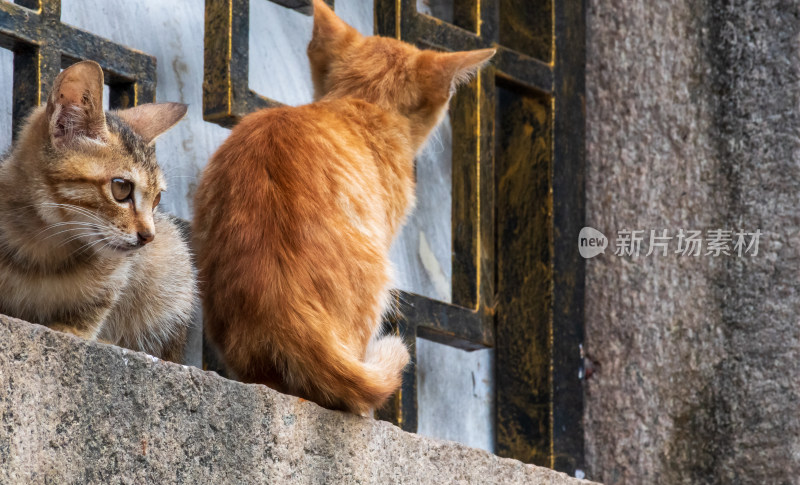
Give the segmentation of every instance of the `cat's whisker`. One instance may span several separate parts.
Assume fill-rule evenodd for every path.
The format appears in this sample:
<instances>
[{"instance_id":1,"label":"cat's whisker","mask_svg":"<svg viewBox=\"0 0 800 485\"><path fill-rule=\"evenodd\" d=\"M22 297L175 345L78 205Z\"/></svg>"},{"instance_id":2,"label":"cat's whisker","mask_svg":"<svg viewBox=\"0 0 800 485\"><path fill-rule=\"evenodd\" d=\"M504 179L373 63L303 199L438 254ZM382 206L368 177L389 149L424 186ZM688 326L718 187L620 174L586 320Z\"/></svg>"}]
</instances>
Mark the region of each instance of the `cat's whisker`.
<instances>
[{"instance_id":1,"label":"cat's whisker","mask_svg":"<svg viewBox=\"0 0 800 485\"><path fill-rule=\"evenodd\" d=\"M75 235L73 235L61 243L58 247L61 247L66 245L75 240L76 240L80 239L84 237L100 236L103 234L101 233L93 232L95 233L83 233Z\"/></svg>"},{"instance_id":2,"label":"cat's whisker","mask_svg":"<svg viewBox=\"0 0 800 485\"><path fill-rule=\"evenodd\" d=\"M105 223L105 221L96 214L84 208L70 204L64 204L58 203L46 202L41 205L52 207L58 207L75 211L88 217L100 223Z\"/></svg>"},{"instance_id":3,"label":"cat's whisker","mask_svg":"<svg viewBox=\"0 0 800 485\"><path fill-rule=\"evenodd\" d=\"M101 225L96 223L81 221L66 221L60 222L50 224L43 228L42 231L48 230L52 228L68 225L81 225L86 226L101 227Z\"/></svg>"},{"instance_id":4,"label":"cat's whisker","mask_svg":"<svg viewBox=\"0 0 800 485\"><path fill-rule=\"evenodd\" d=\"M92 228L79 227L75 228L64 229L48 236L40 240L45 241L52 238L66 233L78 231L83 231L76 236L74 235L70 237L67 241L71 240L72 237L80 237L84 235L91 234L101 234L96 232L88 233L86 229L94 229Z\"/></svg>"},{"instance_id":5,"label":"cat's whisker","mask_svg":"<svg viewBox=\"0 0 800 485\"><path fill-rule=\"evenodd\" d=\"M182 167L176 166L162 166L161 168L162 172L165 176L169 175L180 169Z\"/></svg>"},{"instance_id":6,"label":"cat's whisker","mask_svg":"<svg viewBox=\"0 0 800 485\"><path fill-rule=\"evenodd\" d=\"M67 206L62 208L70 210L86 217L90 220L90 222L86 221L69 221L72 222L87 222L87 223L103 225L108 224L104 220L92 213L79 211L77 208Z\"/></svg>"},{"instance_id":7,"label":"cat's whisker","mask_svg":"<svg viewBox=\"0 0 800 485\"><path fill-rule=\"evenodd\" d=\"M92 212L85 208L71 204L67 204L51 202L45 202L40 205L51 207L59 207L75 211L77 212L99 220L101 220L98 215Z\"/></svg>"},{"instance_id":8,"label":"cat's whisker","mask_svg":"<svg viewBox=\"0 0 800 485\"><path fill-rule=\"evenodd\" d=\"M113 238L113 236L107 236L107 237L86 243L74 251L73 252L74 256L79 256L93 247L102 242Z\"/></svg>"},{"instance_id":9,"label":"cat's whisker","mask_svg":"<svg viewBox=\"0 0 800 485\"><path fill-rule=\"evenodd\" d=\"M101 252L111 245L112 240L108 240L98 251L99 252Z\"/></svg>"},{"instance_id":10,"label":"cat's whisker","mask_svg":"<svg viewBox=\"0 0 800 485\"><path fill-rule=\"evenodd\" d=\"M70 235L67 239L63 241L57 246L55 246L60 248L60 247L70 243L70 242L85 236L99 235L101 233L97 232L93 232L85 231L78 234L74 234Z\"/></svg>"},{"instance_id":11,"label":"cat's whisker","mask_svg":"<svg viewBox=\"0 0 800 485\"><path fill-rule=\"evenodd\" d=\"M162 172L165 176L166 177L171 175L178 171L182 170L183 167L179 166L162 166L161 168Z\"/></svg>"},{"instance_id":12,"label":"cat's whisker","mask_svg":"<svg viewBox=\"0 0 800 485\"><path fill-rule=\"evenodd\" d=\"M88 228L101 229L105 228L97 224L92 223L80 222L62 222L58 223L51 224L42 229L32 237L36 238L48 231L57 227L61 227L69 225L77 225L81 228Z\"/></svg>"},{"instance_id":13,"label":"cat's whisker","mask_svg":"<svg viewBox=\"0 0 800 485\"><path fill-rule=\"evenodd\" d=\"M86 237L101 236L105 234L104 232L95 231L91 231L87 230L87 231L77 234L72 235L66 240L61 243L58 247L60 247L76 239L80 239L82 237Z\"/></svg>"}]
</instances>

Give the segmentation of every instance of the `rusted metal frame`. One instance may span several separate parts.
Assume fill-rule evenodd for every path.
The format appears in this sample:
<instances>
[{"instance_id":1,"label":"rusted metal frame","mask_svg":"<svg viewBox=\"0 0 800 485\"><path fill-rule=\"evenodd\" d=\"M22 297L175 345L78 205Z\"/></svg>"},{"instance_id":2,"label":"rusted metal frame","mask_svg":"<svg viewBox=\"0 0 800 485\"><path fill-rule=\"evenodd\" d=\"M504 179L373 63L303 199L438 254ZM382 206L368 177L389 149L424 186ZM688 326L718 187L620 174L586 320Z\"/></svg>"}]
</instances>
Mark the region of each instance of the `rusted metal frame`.
<instances>
[{"instance_id":1,"label":"rusted metal frame","mask_svg":"<svg viewBox=\"0 0 800 485\"><path fill-rule=\"evenodd\" d=\"M530 92L520 85L500 80L497 85L495 176L497 196L497 261L497 283L495 377L496 453L543 466L553 466L551 365L553 356L552 339L553 317L553 223L552 174L553 170L552 97L545 93Z\"/></svg>"},{"instance_id":2,"label":"rusted metal frame","mask_svg":"<svg viewBox=\"0 0 800 485\"><path fill-rule=\"evenodd\" d=\"M471 309L481 314L484 326L492 332L494 326L490 315L486 315L486 311L491 308L494 294L494 247L493 228L494 208L491 148L492 138L491 116L484 116L488 97L492 90L487 88L487 80L492 87L491 79L485 71L468 85L461 88L451 101L450 114L453 140L457 140L452 147L452 246L453 250L452 275L452 299L454 303Z\"/></svg>"},{"instance_id":3,"label":"rusted metal frame","mask_svg":"<svg viewBox=\"0 0 800 485\"><path fill-rule=\"evenodd\" d=\"M554 80L553 67L546 63L500 45L495 45L497 52L493 61L493 64L497 70L496 77L508 80L532 90L546 93L551 92Z\"/></svg>"},{"instance_id":4,"label":"rusted metal frame","mask_svg":"<svg viewBox=\"0 0 800 485\"><path fill-rule=\"evenodd\" d=\"M553 69L550 64L497 44L496 27L487 18L497 17L497 8L492 9L493 2L481 2L484 19L481 25L481 36L476 35L473 31L449 24L439 19L417 12L415 5L407 0L401 0L402 10L400 33L402 39L425 44L447 50L464 50L495 47L498 51L492 63L500 77L511 79L529 88L544 92L551 92L553 80ZM381 35L389 35L389 32L397 32L397 20L384 15L387 32ZM468 12L477 12L477 5L467 9L462 6L474 3L466 0L466 2L456 2L457 11Z\"/></svg>"},{"instance_id":5,"label":"rusted metal frame","mask_svg":"<svg viewBox=\"0 0 800 485\"><path fill-rule=\"evenodd\" d=\"M156 58L62 23L60 19L60 0L20 0L15 4L6 1L0 2L0 46L14 51L13 110L13 124L15 137L21 123L33 108L42 103L60 69L80 60L87 59L95 60L103 67L110 90L110 107L123 108L155 100L156 68Z\"/></svg>"},{"instance_id":6,"label":"rusted metal frame","mask_svg":"<svg viewBox=\"0 0 800 485\"><path fill-rule=\"evenodd\" d=\"M552 107L555 102L555 66L540 60L533 61L528 52L522 53L503 45L497 45L498 51L493 63L499 67L492 82L495 104L490 116L495 120L494 139L497 147L493 150L496 191L496 283L497 299L495 305L496 344L495 349L495 450L497 454L548 467L556 467L553 418L554 404L553 384L555 348L553 344L554 318L554 264L553 179L555 142L553 136ZM516 11L512 0L494 2L493 24L482 23L484 30L492 29L497 39L504 36L502 15L509 15ZM530 66L548 66L545 73Z\"/></svg>"},{"instance_id":7,"label":"rusted metal frame","mask_svg":"<svg viewBox=\"0 0 800 485\"><path fill-rule=\"evenodd\" d=\"M41 4L35 0L24 0L17 5L7 2L0 2L0 47L14 51L13 97L12 118L13 134L15 138L21 123L31 110L40 104L49 89L49 85L57 74L60 67L60 54L50 49L41 49L41 34L43 27L42 16L56 14L60 14L60 1L44 0ZM30 12L35 9L41 13Z\"/></svg>"},{"instance_id":8,"label":"rusted metal frame","mask_svg":"<svg viewBox=\"0 0 800 485\"><path fill-rule=\"evenodd\" d=\"M249 8L250 0L206 0L205 5L203 108L204 120L229 128L233 127L243 116L259 109L284 106L284 104L261 95L249 88ZM274 3L310 16L313 12L311 0L268 0ZM332 7L334 0L325 0Z\"/></svg>"},{"instance_id":9,"label":"rusted metal frame","mask_svg":"<svg viewBox=\"0 0 800 485\"><path fill-rule=\"evenodd\" d=\"M582 417L583 409L583 390L579 375L581 367L580 346L583 340L584 263L575 249L575 240L584 222L584 100L585 32L583 0L553 2L554 44L552 89L548 94L531 90L531 85L505 72L497 76L498 87L505 92L497 117L513 116L516 108L522 116L529 116L532 112L514 104L514 100L533 100L540 114L546 110L548 123L541 123L541 116L528 119L524 124L533 128L534 138L551 143L546 158L535 149L529 165L508 166L518 161L506 146L498 147L498 199L498 281L496 373L497 454L547 466L572 474L584 466ZM532 180L526 185L539 185L537 190L526 190L525 186L504 186L500 181L512 168L514 177ZM538 177L541 169L549 172L549 185ZM498 127L498 133L509 137L508 127ZM513 255L528 252L528 260ZM511 126L520 125L519 120L511 119ZM531 213L530 207L541 208ZM544 218L544 222L530 222Z\"/></svg>"},{"instance_id":10,"label":"rusted metal frame","mask_svg":"<svg viewBox=\"0 0 800 485\"><path fill-rule=\"evenodd\" d=\"M249 0L206 0L205 17L204 57L203 110L205 120L230 128L244 115L261 108L281 105L281 104L258 95L248 88L249 73Z\"/></svg>"},{"instance_id":11,"label":"rusted metal frame","mask_svg":"<svg viewBox=\"0 0 800 485\"><path fill-rule=\"evenodd\" d=\"M405 292L399 292L399 312L405 320L412 322L418 329L418 334L430 340L466 350L476 350L492 346L494 342L494 336L491 328L484 325L479 313L463 307L431 299L417 294Z\"/></svg>"},{"instance_id":12,"label":"rusted metal frame","mask_svg":"<svg viewBox=\"0 0 800 485\"><path fill-rule=\"evenodd\" d=\"M570 472L582 465L582 392L578 376L580 366L578 349L583 337L582 299L583 291L583 266L572 246L583 218L583 105L574 101L583 97L583 59L573 54L583 52L583 18L573 12L581 0L555 6L554 42L558 53L551 64L498 44L499 2L455 1L454 21L460 28L416 12L414 0L378 1L375 6L379 32L419 44L448 49L471 49L491 45L499 48L492 67L481 76L482 84L461 91L451 105L451 119L458 146L454 146L453 239L454 250L453 285L454 302L477 309L477 314L493 314L494 303L481 295L492 295L492 290L476 269L481 260L476 255L476 245L482 253L494 244L477 244L493 231L480 228L480 221L487 223L493 219L474 206L483 207L476 198L464 197L471 190L480 189L482 200L494 210L494 192L482 182L493 177L496 94L495 83L510 85L523 97L532 96L553 107L551 124L541 136L552 137L552 153L548 160L549 179L533 198L548 205L549 218L541 222L540 235L517 243L545 249L542 258L545 283L538 290L533 304L515 300L508 314L528 321L507 321L515 328L505 336L500 329L495 338L504 345L495 371L512 385L498 392L498 453L536 462ZM395 411L403 424L412 420L409 416L416 413L416 403L404 396ZM425 316L409 314L402 326L414 336L426 324L411 321ZM531 364L527 369L504 368L507 356L509 363L524 358ZM532 339L527 348L514 348L513 339L527 337ZM508 201L510 210L523 212L524 200ZM417 391L412 374L403 394ZM564 23L564 12L571 12L569 26ZM479 121L469 118L471 113L482 113ZM514 299L514 291L503 288L509 298ZM481 152L477 161L468 154ZM480 37L477 16L480 7ZM496 246L507 249L500 240ZM406 410L400 404L415 407ZM510 407L509 416L501 416ZM478 290L482 283L488 288Z\"/></svg>"},{"instance_id":13,"label":"rusted metal frame","mask_svg":"<svg viewBox=\"0 0 800 485\"><path fill-rule=\"evenodd\" d=\"M405 295L404 299L413 299L414 305L401 306L401 315L396 327L405 337L410 349L415 349L417 336L467 350L473 350L494 346L493 304L494 292L494 188L492 163L494 121L492 116L480 116L485 112L493 112L494 69L485 71L469 85L460 89L452 101L450 111L454 140L460 140L453 147L452 241L454 254L452 283L453 305L416 295ZM447 50L479 48L488 45L486 40L465 29L454 27L437 19L417 13L415 4L408 0L376 0L376 32L428 47ZM415 367L410 365L404 376L403 386L388 407L377 415L413 433L417 428L417 385ZM477 15L469 16L470 7L455 15L462 15L462 25L475 29ZM412 352L412 361L416 364L416 355Z\"/></svg>"},{"instance_id":14,"label":"rusted metal frame","mask_svg":"<svg viewBox=\"0 0 800 485\"><path fill-rule=\"evenodd\" d=\"M583 367L579 348L584 339L584 303L585 261L574 247L579 233L585 222L585 76L586 53L585 46L585 0L563 0L554 2L555 40L555 58L553 132L554 142L553 167L554 281L553 340L553 424L553 438L554 468L571 474L585 467L583 421L583 385L578 371Z\"/></svg>"}]
</instances>

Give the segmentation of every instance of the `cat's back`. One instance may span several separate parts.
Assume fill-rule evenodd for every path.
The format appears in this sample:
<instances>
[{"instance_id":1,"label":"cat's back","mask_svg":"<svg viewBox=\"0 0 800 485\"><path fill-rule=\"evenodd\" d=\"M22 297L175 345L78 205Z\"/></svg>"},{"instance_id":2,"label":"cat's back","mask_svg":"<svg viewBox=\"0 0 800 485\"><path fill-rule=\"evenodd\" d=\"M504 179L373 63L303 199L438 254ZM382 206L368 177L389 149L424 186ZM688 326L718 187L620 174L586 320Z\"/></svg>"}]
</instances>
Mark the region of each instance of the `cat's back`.
<instances>
[{"instance_id":1,"label":"cat's back","mask_svg":"<svg viewBox=\"0 0 800 485\"><path fill-rule=\"evenodd\" d=\"M392 115L366 102L350 99L324 100L304 106L264 109L244 117L209 161L200 181L195 200L194 234L201 277L209 288L242 284L242 292L261 287L260 294L283 291L286 285L296 283L299 275L312 275L318 286L341 286L342 281L364 281L364 275L352 276L352 267L367 268L382 281L388 263L383 252L387 251L398 222L413 196L413 166L403 144L404 137Z\"/></svg>"},{"instance_id":2,"label":"cat's back","mask_svg":"<svg viewBox=\"0 0 800 485\"><path fill-rule=\"evenodd\" d=\"M246 170L248 164L269 168L269 175L279 182L286 180L285 175L294 178L297 172L284 174L282 169L291 170L298 169L300 165L307 164L306 169L313 172L328 169L330 164L352 161L354 157L378 157L407 155L408 150L402 146L405 138L405 127L399 117L387 112L372 104L354 98L343 98L316 102L301 106L264 109L245 116L234 128L229 137L211 160L220 163L235 163Z\"/></svg>"},{"instance_id":3,"label":"cat's back","mask_svg":"<svg viewBox=\"0 0 800 485\"><path fill-rule=\"evenodd\" d=\"M327 217L329 223L343 212L359 212L359 220L386 217L387 205L406 206L413 188L413 166L407 162L414 157L407 145L406 127L393 115L372 104L351 98L320 101L302 106L264 109L245 116L233 129L230 135L209 161L199 185L195 201L196 219L204 222L196 226L201 240L206 238L204 233L221 224L246 227L254 214L258 214L261 221L281 219L275 223L284 227L301 219Z\"/></svg>"}]
</instances>

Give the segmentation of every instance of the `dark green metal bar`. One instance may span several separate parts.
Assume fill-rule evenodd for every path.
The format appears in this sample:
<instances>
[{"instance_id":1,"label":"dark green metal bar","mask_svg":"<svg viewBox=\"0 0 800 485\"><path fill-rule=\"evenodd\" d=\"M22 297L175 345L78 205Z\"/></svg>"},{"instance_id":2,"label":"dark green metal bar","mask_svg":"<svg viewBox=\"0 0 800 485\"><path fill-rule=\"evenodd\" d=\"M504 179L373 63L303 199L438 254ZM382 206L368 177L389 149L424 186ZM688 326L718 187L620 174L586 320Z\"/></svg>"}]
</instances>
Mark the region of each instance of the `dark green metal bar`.
<instances>
[{"instance_id":1,"label":"dark green metal bar","mask_svg":"<svg viewBox=\"0 0 800 485\"><path fill-rule=\"evenodd\" d=\"M466 350L476 350L493 346L494 342L494 335L493 328L484 324L480 314L470 309L435 300L416 294L404 292L398 292L398 310L403 319L413 323L416 327L418 336L444 344Z\"/></svg>"},{"instance_id":2,"label":"dark green metal bar","mask_svg":"<svg viewBox=\"0 0 800 485\"><path fill-rule=\"evenodd\" d=\"M446 50L470 50L485 47L485 42L472 32L453 25L447 24L440 19L417 13L407 18L403 17L402 22L402 33L405 39L423 40L428 43Z\"/></svg>"},{"instance_id":3,"label":"dark green metal bar","mask_svg":"<svg viewBox=\"0 0 800 485\"><path fill-rule=\"evenodd\" d=\"M61 0L23 0L23 2L18 1L15 3L25 6L25 4L34 4L38 3L43 15L56 19L60 20L61 14Z\"/></svg>"},{"instance_id":4,"label":"dark green metal bar","mask_svg":"<svg viewBox=\"0 0 800 485\"><path fill-rule=\"evenodd\" d=\"M204 120L229 128L234 126L244 115L260 109L283 106L283 104L260 95L249 88L249 0L206 0L205 23L203 104ZM270 0L274 3L306 13L312 13L310 0L290 0L280 1Z\"/></svg>"},{"instance_id":5,"label":"dark green metal bar","mask_svg":"<svg viewBox=\"0 0 800 485\"><path fill-rule=\"evenodd\" d=\"M509 49L549 64L552 58L553 46L553 32L557 38L562 32L553 29L553 6L562 0L497 0L498 17L497 34L499 43Z\"/></svg>"},{"instance_id":6,"label":"dark green metal bar","mask_svg":"<svg viewBox=\"0 0 800 485\"><path fill-rule=\"evenodd\" d=\"M79 29L61 23L46 41L53 46L57 46L64 57L63 67L79 60L93 60L99 63L106 74L106 83L110 85L117 83L134 82L139 86L140 93L149 93L147 102L152 101L154 97L156 81L156 62L155 58Z\"/></svg>"},{"instance_id":7,"label":"dark green metal bar","mask_svg":"<svg viewBox=\"0 0 800 485\"><path fill-rule=\"evenodd\" d=\"M497 46L498 50L493 62L498 71L497 76L509 81L543 93L547 93L551 92L554 80L552 68L546 63L509 49L503 46Z\"/></svg>"},{"instance_id":8,"label":"dark green metal bar","mask_svg":"<svg viewBox=\"0 0 800 485\"><path fill-rule=\"evenodd\" d=\"M313 15L313 4L312 0L268 0L273 3L298 12L307 15ZM329 5L332 8L334 8L334 0L325 0L325 3Z\"/></svg>"},{"instance_id":9,"label":"dark green metal bar","mask_svg":"<svg viewBox=\"0 0 800 485\"><path fill-rule=\"evenodd\" d=\"M552 466L550 408L551 399L550 376L553 287L552 204L551 191L552 175L552 131L550 99L547 95L532 96L515 86L498 86L495 173L497 197L497 295L495 371L497 454L542 466Z\"/></svg>"},{"instance_id":10,"label":"dark green metal bar","mask_svg":"<svg viewBox=\"0 0 800 485\"><path fill-rule=\"evenodd\" d=\"M579 232L585 223L585 57L585 0L554 1L556 38L555 42L554 115L553 138L554 148L553 197L554 249L553 376L553 439L554 469L573 474L574 469L584 469L583 400L583 384L579 377L582 361L579 348L584 339L584 300L585 260L581 258L575 246Z\"/></svg>"},{"instance_id":11,"label":"dark green metal bar","mask_svg":"<svg viewBox=\"0 0 800 485\"><path fill-rule=\"evenodd\" d=\"M234 60L234 41L241 32L243 25L247 36L249 17L248 0L205 0L204 69L203 94L203 115L205 120L228 127L233 126L238 120L235 104L234 80L243 74L240 70L241 63ZM236 52L240 54L241 46Z\"/></svg>"},{"instance_id":12,"label":"dark green metal bar","mask_svg":"<svg viewBox=\"0 0 800 485\"><path fill-rule=\"evenodd\" d=\"M479 126L480 114L480 100L485 91L477 79L458 90L451 101L450 114L453 140L458 140L452 147L452 255L452 300L457 304L474 309L479 308L479 268L481 264L481 249L492 246L482 246L481 233L481 200L479 200L481 177L482 142L484 138Z\"/></svg>"},{"instance_id":13,"label":"dark green metal bar","mask_svg":"<svg viewBox=\"0 0 800 485\"><path fill-rule=\"evenodd\" d=\"M41 33L42 21L40 14L32 13L29 9L9 2L0 2L0 36L5 37L6 39L3 47L7 47L9 41L24 45L32 46L40 43L42 37Z\"/></svg>"},{"instance_id":14,"label":"dark green metal bar","mask_svg":"<svg viewBox=\"0 0 800 485\"><path fill-rule=\"evenodd\" d=\"M25 118L39 103L42 88L39 73L39 47L24 46L19 48L15 51L13 63L14 72L13 77L13 103L12 112L13 140L17 137L19 128Z\"/></svg>"},{"instance_id":15,"label":"dark green metal bar","mask_svg":"<svg viewBox=\"0 0 800 485\"><path fill-rule=\"evenodd\" d=\"M16 3L0 2L0 46L15 51L14 62L13 90L14 94L13 123L15 137L22 122L32 109L45 102L53 81L61 69L79 60L88 59L97 61L104 68L107 84L111 85L111 103L113 107L129 107L139 103L155 101L156 67L155 58L76 28L60 23L60 0L20 0Z\"/></svg>"}]
</instances>

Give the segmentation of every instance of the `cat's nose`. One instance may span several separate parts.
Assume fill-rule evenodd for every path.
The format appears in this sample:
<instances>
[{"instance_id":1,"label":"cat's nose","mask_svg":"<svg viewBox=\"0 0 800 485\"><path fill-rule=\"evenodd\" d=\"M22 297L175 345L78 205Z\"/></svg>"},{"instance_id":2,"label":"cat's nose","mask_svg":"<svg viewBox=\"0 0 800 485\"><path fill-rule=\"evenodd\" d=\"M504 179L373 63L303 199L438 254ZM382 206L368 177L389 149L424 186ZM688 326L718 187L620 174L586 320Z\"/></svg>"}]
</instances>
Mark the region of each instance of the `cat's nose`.
<instances>
[{"instance_id":1,"label":"cat's nose","mask_svg":"<svg viewBox=\"0 0 800 485\"><path fill-rule=\"evenodd\" d=\"M149 231L144 231L146 232L137 232L137 237L140 244L143 245L149 243L154 240L154 235L153 233Z\"/></svg>"}]
</instances>

